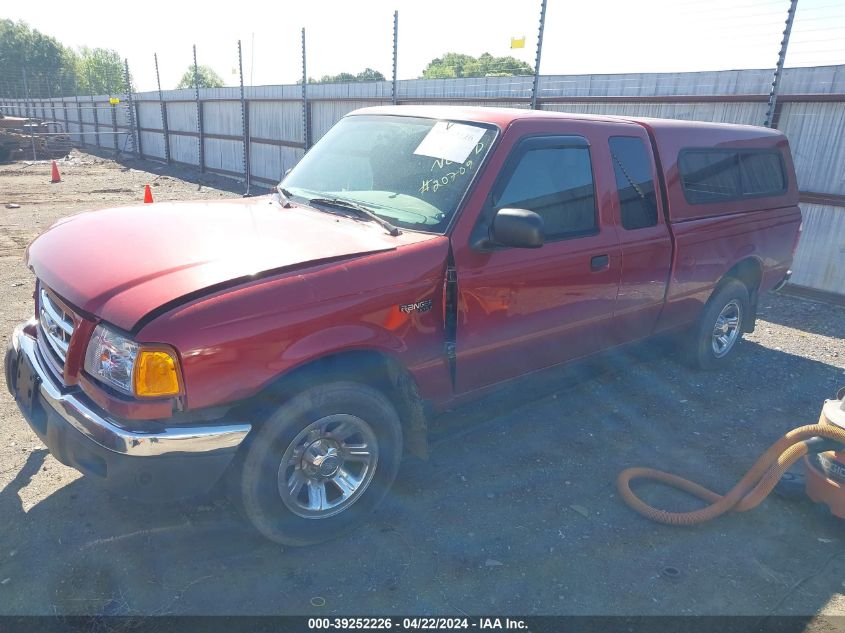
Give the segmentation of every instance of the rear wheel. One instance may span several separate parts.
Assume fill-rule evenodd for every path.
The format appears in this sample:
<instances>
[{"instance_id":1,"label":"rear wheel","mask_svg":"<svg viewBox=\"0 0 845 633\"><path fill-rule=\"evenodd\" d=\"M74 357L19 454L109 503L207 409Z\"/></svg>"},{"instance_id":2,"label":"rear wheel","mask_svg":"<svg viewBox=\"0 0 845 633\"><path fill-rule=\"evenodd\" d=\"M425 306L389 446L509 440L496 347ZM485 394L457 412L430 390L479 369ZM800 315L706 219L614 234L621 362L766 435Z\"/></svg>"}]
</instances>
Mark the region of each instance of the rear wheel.
<instances>
[{"instance_id":1,"label":"rear wheel","mask_svg":"<svg viewBox=\"0 0 845 633\"><path fill-rule=\"evenodd\" d=\"M288 545L307 545L330 539L354 527L366 519L385 496L397 473L402 453L402 435L399 417L390 401L380 392L368 386L352 382L334 382L307 389L276 409L263 424L252 441L243 462L239 486L243 510L255 527L267 538Z\"/></svg>"},{"instance_id":2,"label":"rear wheel","mask_svg":"<svg viewBox=\"0 0 845 633\"><path fill-rule=\"evenodd\" d=\"M732 357L742 335L744 326L749 316L749 294L745 285L736 279L729 279L723 282L705 306L693 334L693 338L690 343L689 358L692 365L704 369L714 369L723 365Z\"/></svg>"}]
</instances>

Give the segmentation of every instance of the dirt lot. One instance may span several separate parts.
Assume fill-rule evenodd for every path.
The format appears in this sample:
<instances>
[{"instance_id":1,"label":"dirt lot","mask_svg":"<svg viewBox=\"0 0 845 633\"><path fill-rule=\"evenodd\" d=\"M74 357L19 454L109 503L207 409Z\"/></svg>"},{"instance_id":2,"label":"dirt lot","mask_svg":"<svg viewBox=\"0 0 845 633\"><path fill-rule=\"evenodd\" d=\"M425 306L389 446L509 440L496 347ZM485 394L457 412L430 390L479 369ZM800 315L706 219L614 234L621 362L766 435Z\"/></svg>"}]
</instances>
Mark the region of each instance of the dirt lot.
<instances>
[{"instance_id":1,"label":"dirt lot","mask_svg":"<svg viewBox=\"0 0 845 633\"><path fill-rule=\"evenodd\" d=\"M0 605L2 614L383 614L387 613L642 614L845 614L845 534L842 523L805 499L789 500L773 496L758 509L693 528L671 528L649 523L622 505L613 485L618 470L633 464L673 469L720 491L731 486L764 448L790 427L816 421L821 403L845 383L845 309L770 294L761 301L761 319L731 368L719 373L693 373L656 345L533 377L480 403L447 413L436 422L431 461L405 463L391 497L371 522L348 537L311 549L282 548L258 538L219 497L172 506L143 506L112 497L51 458L24 421L5 388L0 395ZM151 183L157 200L240 196L240 184L143 163L116 163L102 157L76 152L60 165L64 182L50 185L48 163L0 165L0 342L4 347L12 327L32 313L33 278L22 263L24 245L59 217L84 210L140 201L145 183ZM647 498L674 508L692 508L696 503L671 493L649 488ZM680 571L676 580L665 577L667 566Z\"/></svg>"}]
</instances>

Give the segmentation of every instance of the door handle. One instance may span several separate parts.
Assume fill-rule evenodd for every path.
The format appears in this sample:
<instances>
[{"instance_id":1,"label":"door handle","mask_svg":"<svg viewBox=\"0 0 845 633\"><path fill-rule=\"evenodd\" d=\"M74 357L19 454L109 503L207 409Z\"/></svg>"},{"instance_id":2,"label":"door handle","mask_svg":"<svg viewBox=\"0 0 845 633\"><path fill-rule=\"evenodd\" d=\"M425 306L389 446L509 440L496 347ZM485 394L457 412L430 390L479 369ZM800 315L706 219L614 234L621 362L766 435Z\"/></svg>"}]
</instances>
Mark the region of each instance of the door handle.
<instances>
[{"instance_id":1,"label":"door handle","mask_svg":"<svg viewBox=\"0 0 845 633\"><path fill-rule=\"evenodd\" d=\"M593 256L590 261L590 268L591 272L597 272L602 270L608 268L609 264L609 255L605 254L603 255Z\"/></svg>"}]
</instances>

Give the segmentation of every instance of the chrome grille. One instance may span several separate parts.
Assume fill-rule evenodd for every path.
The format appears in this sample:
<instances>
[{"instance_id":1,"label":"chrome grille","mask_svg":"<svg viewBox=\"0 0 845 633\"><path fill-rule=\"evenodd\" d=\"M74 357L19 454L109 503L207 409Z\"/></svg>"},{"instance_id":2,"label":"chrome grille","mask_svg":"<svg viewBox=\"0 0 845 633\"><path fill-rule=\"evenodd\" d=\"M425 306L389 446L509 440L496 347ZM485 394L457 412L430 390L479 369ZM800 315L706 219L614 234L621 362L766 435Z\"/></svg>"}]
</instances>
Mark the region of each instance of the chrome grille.
<instances>
[{"instance_id":1,"label":"chrome grille","mask_svg":"<svg viewBox=\"0 0 845 633\"><path fill-rule=\"evenodd\" d=\"M63 367L66 360L69 345L74 329L74 323L73 316L62 309L49 295L42 287L39 296L39 327L41 337L55 356L55 360Z\"/></svg>"}]
</instances>

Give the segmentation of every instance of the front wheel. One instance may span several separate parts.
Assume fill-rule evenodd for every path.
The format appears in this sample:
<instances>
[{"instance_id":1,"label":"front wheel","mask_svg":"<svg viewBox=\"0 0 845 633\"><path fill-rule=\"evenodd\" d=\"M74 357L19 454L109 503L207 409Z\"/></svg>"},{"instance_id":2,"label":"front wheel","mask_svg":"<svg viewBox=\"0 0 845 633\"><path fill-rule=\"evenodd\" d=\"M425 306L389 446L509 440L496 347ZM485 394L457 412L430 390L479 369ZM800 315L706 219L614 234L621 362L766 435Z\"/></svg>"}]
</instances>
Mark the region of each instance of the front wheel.
<instances>
[{"instance_id":1,"label":"front wheel","mask_svg":"<svg viewBox=\"0 0 845 633\"><path fill-rule=\"evenodd\" d=\"M741 337L746 320L749 316L749 295L746 286L738 280L730 279L722 284L706 304L695 329L690 344L689 356L692 365L702 369L714 369L725 364L732 355Z\"/></svg>"},{"instance_id":2,"label":"front wheel","mask_svg":"<svg viewBox=\"0 0 845 633\"><path fill-rule=\"evenodd\" d=\"M335 382L307 389L276 409L262 425L253 439L243 462L240 480L240 493L243 510L251 522L266 538L288 545L306 545L328 540L352 528L366 519L387 493L398 471L402 453L402 435L399 417L394 407L382 393L368 386L352 382Z\"/></svg>"}]
</instances>

